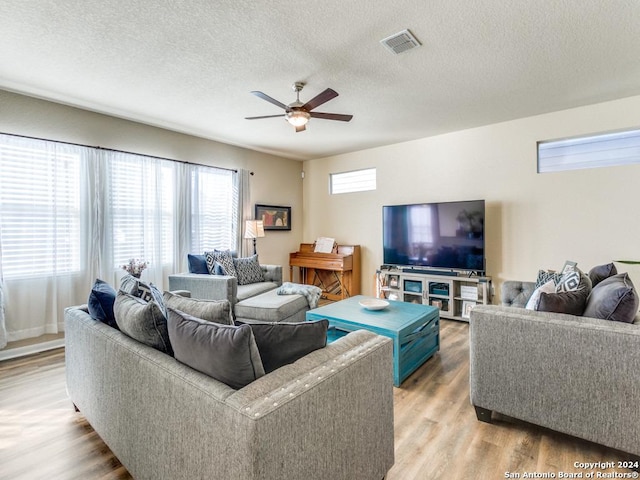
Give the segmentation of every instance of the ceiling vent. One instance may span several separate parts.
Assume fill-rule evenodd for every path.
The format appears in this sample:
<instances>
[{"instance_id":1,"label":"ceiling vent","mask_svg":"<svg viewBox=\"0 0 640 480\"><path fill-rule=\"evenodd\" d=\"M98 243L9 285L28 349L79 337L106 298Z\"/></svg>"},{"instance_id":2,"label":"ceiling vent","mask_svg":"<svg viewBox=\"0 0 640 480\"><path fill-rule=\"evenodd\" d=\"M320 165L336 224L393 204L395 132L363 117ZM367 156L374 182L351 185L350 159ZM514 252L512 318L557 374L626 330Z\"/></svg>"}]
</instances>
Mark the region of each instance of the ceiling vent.
<instances>
[{"instance_id":1,"label":"ceiling vent","mask_svg":"<svg viewBox=\"0 0 640 480\"><path fill-rule=\"evenodd\" d=\"M386 48L396 55L420 46L420 42L416 39L408 29L407 29L390 36L380 41Z\"/></svg>"}]
</instances>

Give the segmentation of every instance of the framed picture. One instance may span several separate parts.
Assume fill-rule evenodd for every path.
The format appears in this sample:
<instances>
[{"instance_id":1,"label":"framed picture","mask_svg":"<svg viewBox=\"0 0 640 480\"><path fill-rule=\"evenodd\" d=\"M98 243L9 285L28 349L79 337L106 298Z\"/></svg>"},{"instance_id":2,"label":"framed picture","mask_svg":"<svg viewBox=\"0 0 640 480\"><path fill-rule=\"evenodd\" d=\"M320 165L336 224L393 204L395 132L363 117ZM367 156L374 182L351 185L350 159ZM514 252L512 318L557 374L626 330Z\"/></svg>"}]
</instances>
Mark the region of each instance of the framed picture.
<instances>
[{"instance_id":1,"label":"framed picture","mask_svg":"<svg viewBox=\"0 0 640 480\"><path fill-rule=\"evenodd\" d=\"M276 206L256 204L255 207L255 219L263 221L264 230L291 230L291 207L283 206Z\"/></svg>"},{"instance_id":2,"label":"framed picture","mask_svg":"<svg viewBox=\"0 0 640 480\"><path fill-rule=\"evenodd\" d=\"M472 301L463 301L462 306L462 312L461 317L469 319L470 317L470 313L472 309L476 304L476 302Z\"/></svg>"},{"instance_id":3,"label":"framed picture","mask_svg":"<svg viewBox=\"0 0 640 480\"><path fill-rule=\"evenodd\" d=\"M564 265L562 270L561 273L564 274L568 272L574 271L576 268L577 263L572 261L569 261L567 260Z\"/></svg>"}]
</instances>

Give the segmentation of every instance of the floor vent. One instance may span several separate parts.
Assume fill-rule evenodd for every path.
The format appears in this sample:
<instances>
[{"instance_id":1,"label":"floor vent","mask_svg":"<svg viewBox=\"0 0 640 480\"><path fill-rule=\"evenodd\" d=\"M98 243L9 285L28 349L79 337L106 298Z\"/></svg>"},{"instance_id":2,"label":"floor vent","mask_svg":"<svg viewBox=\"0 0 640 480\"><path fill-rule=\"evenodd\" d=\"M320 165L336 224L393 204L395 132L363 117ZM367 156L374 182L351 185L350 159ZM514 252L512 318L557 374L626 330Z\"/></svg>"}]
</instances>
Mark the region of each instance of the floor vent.
<instances>
[{"instance_id":1,"label":"floor vent","mask_svg":"<svg viewBox=\"0 0 640 480\"><path fill-rule=\"evenodd\" d=\"M380 42L394 54L399 54L420 46L420 42L416 39L408 29L407 29L390 36L380 41Z\"/></svg>"}]
</instances>

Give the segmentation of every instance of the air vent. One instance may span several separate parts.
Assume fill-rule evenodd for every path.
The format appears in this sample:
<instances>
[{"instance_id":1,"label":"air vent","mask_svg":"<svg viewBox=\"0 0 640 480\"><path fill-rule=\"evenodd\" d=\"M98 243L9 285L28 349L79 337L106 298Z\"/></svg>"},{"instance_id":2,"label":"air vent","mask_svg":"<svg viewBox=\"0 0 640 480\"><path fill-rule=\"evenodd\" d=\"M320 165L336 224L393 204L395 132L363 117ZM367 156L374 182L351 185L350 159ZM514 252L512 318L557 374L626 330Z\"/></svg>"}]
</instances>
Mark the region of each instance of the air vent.
<instances>
[{"instance_id":1,"label":"air vent","mask_svg":"<svg viewBox=\"0 0 640 480\"><path fill-rule=\"evenodd\" d=\"M419 47L421 44L412 34L408 29L407 29L390 36L380 41L380 42L394 54L399 54L411 49Z\"/></svg>"}]
</instances>

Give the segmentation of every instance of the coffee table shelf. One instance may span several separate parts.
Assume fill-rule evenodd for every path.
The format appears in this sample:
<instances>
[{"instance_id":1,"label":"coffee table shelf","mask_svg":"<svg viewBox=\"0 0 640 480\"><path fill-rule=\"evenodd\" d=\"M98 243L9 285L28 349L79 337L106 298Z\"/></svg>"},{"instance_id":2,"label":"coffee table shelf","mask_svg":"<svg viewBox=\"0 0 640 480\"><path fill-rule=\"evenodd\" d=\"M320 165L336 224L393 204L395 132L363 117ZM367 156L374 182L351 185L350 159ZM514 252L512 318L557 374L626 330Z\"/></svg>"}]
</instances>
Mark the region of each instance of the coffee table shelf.
<instances>
[{"instance_id":1,"label":"coffee table shelf","mask_svg":"<svg viewBox=\"0 0 640 480\"><path fill-rule=\"evenodd\" d=\"M371 298L359 295L341 301L329 304L307 312L306 321L325 319L329 320L328 342L330 342L349 332L363 329L392 338L393 344L394 384L397 388L414 371L440 349L439 326L439 309L431 306L394 301L389 301L389 306L382 310L367 310L359 305L360 299Z\"/></svg>"}]
</instances>

